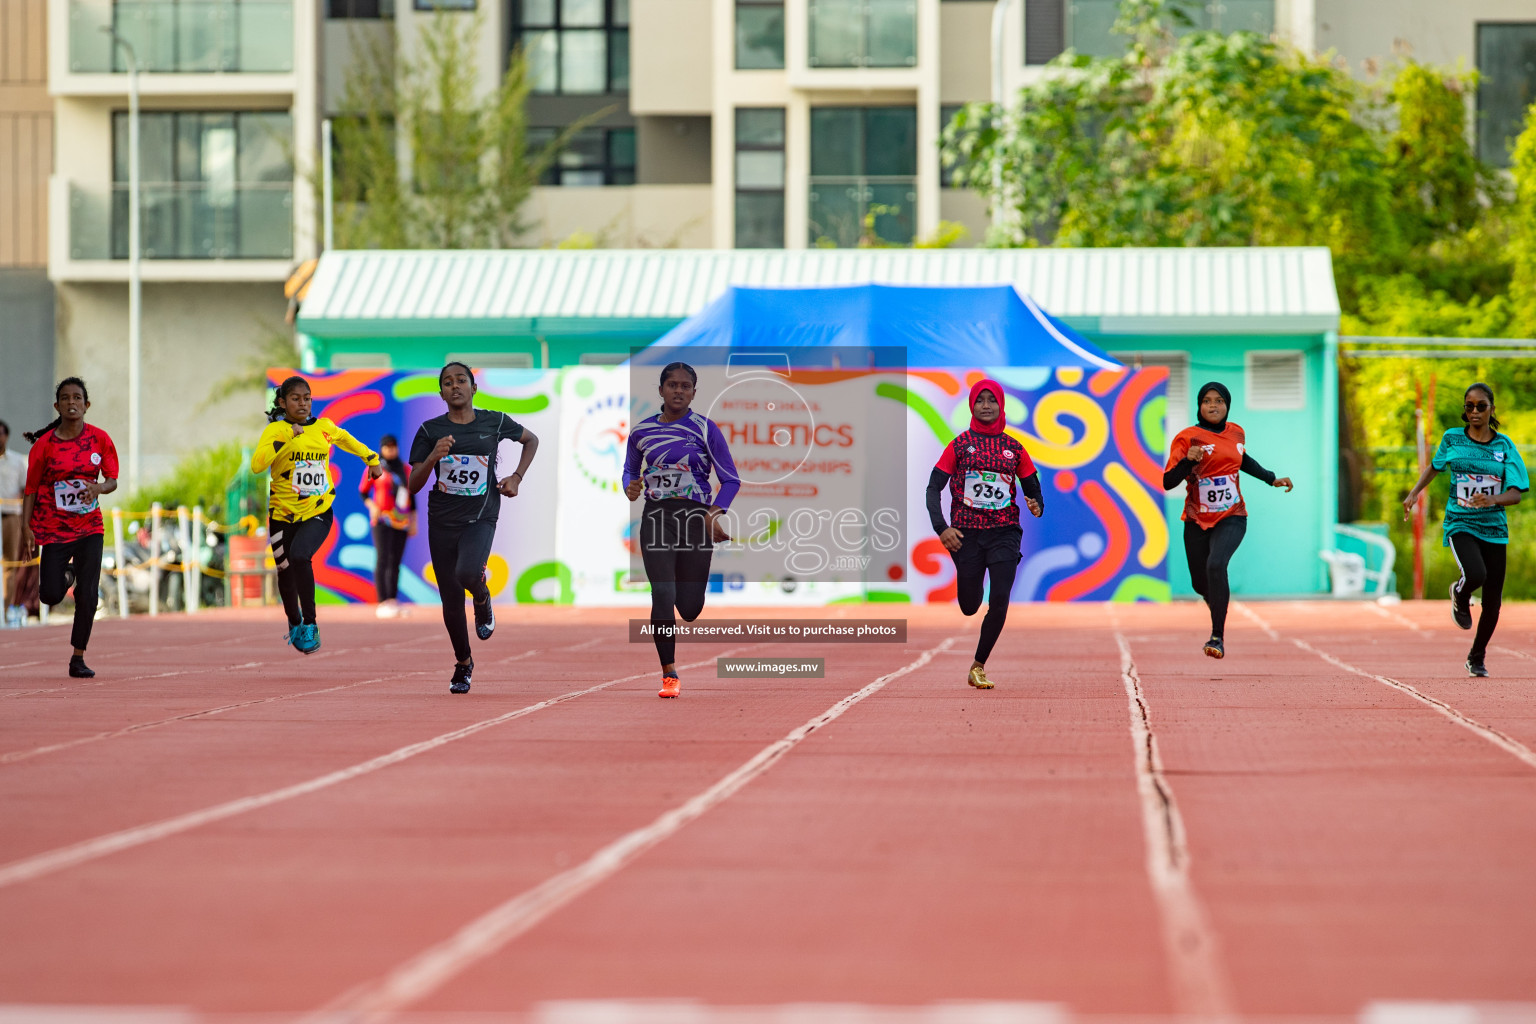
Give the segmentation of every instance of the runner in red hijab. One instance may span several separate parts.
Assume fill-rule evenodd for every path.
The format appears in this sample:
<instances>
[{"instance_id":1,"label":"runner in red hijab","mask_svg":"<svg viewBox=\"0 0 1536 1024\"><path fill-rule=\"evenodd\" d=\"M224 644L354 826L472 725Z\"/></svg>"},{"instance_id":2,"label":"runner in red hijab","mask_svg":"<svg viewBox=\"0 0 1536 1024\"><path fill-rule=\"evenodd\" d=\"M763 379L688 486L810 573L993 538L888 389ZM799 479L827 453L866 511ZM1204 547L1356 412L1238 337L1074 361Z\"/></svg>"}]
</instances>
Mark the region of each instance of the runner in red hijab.
<instances>
[{"instance_id":1,"label":"runner in red hijab","mask_svg":"<svg viewBox=\"0 0 1536 1024\"><path fill-rule=\"evenodd\" d=\"M982 379L970 388L969 403L972 415L970 426L945 448L930 476L926 497L932 525L955 562L958 600L964 615L973 615L980 607L985 579L990 576L991 590L974 661L968 672L968 684L984 690L994 687L984 670L986 662L1004 626L1016 571L1021 558L1022 529L1016 493L1021 489L1030 512L1038 518L1044 511L1043 495L1036 467L1021 444L1005 432L1004 389L994 380ZM951 522L946 524L939 496L947 484L951 499Z\"/></svg>"}]
</instances>

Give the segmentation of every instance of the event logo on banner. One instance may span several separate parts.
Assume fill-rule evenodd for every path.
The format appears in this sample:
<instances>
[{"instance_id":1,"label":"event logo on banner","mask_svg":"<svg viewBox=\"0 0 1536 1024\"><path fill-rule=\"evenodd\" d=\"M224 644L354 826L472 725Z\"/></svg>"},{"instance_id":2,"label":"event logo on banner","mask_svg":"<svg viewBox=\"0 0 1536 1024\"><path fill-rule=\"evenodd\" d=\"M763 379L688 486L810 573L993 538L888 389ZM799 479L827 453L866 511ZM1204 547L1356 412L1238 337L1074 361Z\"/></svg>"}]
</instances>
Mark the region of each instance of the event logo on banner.
<instances>
[{"instance_id":1,"label":"event logo on banner","mask_svg":"<svg viewBox=\"0 0 1536 1024\"><path fill-rule=\"evenodd\" d=\"M792 590L814 583L851 586L853 594L871 581L903 581L906 576L906 460L903 453L905 409L881 397L881 390L905 380L902 352L858 347L751 351L696 347L670 352L651 345L631 366L631 419L638 424L661 411L658 384L661 365L682 358L699 374L692 409L715 424L741 479L741 488L722 523L732 540L715 545L710 566L723 590L731 580ZM657 484L647 493L651 499L668 495L660 487L674 484L707 505L719 485L712 479L709 494L699 494L690 467L705 454L683 455L679 474L665 463L665 453L689 451L690 426L652 430L646 432L637 470L651 472ZM641 501L631 510L632 530L643 529ZM631 573L638 578L643 570L637 550L631 558Z\"/></svg>"}]
</instances>

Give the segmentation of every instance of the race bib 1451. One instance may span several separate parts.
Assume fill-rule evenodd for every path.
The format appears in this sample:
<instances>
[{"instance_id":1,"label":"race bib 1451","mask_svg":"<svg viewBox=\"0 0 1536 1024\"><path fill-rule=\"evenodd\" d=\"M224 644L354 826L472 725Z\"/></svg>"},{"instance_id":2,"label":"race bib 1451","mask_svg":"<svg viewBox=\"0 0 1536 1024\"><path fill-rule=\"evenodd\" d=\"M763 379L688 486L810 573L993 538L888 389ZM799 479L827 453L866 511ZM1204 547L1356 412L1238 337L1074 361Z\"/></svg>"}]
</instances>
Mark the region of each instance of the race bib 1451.
<instances>
[{"instance_id":1,"label":"race bib 1451","mask_svg":"<svg viewBox=\"0 0 1536 1024\"><path fill-rule=\"evenodd\" d=\"M1457 505L1464 508L1473 508L1472 499L1480 494L1491 498L1502 492L1503 488L1502 476L1493 474L1454 473L1454 500Z\"/></svg>"}]
</instances>

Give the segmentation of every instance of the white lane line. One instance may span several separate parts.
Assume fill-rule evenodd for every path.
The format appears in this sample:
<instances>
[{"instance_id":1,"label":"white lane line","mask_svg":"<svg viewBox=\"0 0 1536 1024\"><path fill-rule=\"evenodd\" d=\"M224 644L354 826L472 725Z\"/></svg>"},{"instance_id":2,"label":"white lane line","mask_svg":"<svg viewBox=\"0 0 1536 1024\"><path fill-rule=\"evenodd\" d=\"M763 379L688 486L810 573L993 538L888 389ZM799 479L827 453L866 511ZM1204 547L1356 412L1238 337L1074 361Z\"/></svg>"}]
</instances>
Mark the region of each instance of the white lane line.
<instances>
[{"instance_id":1,"label":"white lane line","mask_svg":"<svg viewBox=\"0 0 1536 1024\"><path fill-rule=\"evenodd\" d=\"M627 681L651 677L654 673L646 672L613 679L579 690L570 692L409 745L349 767L279 789L242 798L156 822L111 833L0 866L0 888L25 882L119 852L242 814L307 795L377 771L515 719ZM716 660L710 658L681 667L700 667ZM742 648L734 648L717 656L727 656Z\"/></svg>"},{"instance_id":2,"label":"white lane line","mask_svg":"<svg viewBox=\"0 0 1536 1024\"><path fill-rule=\"evenodd\" d=\"M316 690L268 696L229 704L154 721L138 723L115 730L102 732L28 750L16 751L0 755L0 765L19 762L40 755L57 752L94 742L116 738L182 721L193 720L251 706L328 693L381 682L435 674L437 670L420 670L414 672L378 677ZM518 654L491 662L487 666L495 666L517 661L541 653L541 649L530 649ZM223 672L262 666L269 663L252 662L219 670ZM580 649L588 645L584 643L571 649ZM561 652L568 648L556 648Z\"/></svg>"},{"instance_id":3,"label":"white lane line","mask_svg":"<svg viewBox=\"0 0 1536 1024\"><path fill-rule=\"evenodd\" d=\"M1511 655L1529 661L1536 661L1536 656L1526 652L1511 648L1500 646L1493 646L1492 649L1500 653Z\"/></svg>"},{"instance_id":4,"label":"white lane line","mask_svg":"<svg viewBox=\"0 0 1536 1024\"><path fill-rule=\"evenodd\" d=\"M416 1003L628 865L643 853L662 842L764 773L814 732L826 726L894 680L916 671L956 641L949 637L908 664L882 676L775 741L707 789L655 819L652 823L630 832L598 850L584 862L499 905L462 927L453 935L401 964L382 979L360 985L311 1017L314 1022L385 1018Z\"/></svg>"},{"instance_id":5,"label":"white lane line","mask_svg":"<svg viewBox=\"0 0 1536 1024\"><path fill-rule=\"evenodd\" d=\"M1117 628L1114 635L1121 654L1121 678L1128 699L1136 776L1146 850L1146 868L1159 912L1176 1016L1208 1018L1236 1018L1235 1004L1215 933L1189 875L1190 858L1185 827L1163 766L1147 703L1128 642Z\"/></svg>"},{"instance_id":6,"label":"white lane line","mask_svg":"<svg viewBox=\"0 0 1536 1024\"><path fill-rule=\"evenodd\" d=\"M1357 667L1313 646L1304 640L1292 638L1291 643L1317 656L1331 665L1364 678L1374 680L1401 692L1429 707L1456 724L1465 728L1532 767L1536 769L1536 752L1508 735L1464 714L1448 704L1427 695L1408 684L1394 678L1374 673ZM1255 614L1242 605L1238 605L1240 610L1262 626L1274 640L1281 639L1278 633Z\"/></svg>"}]
</instances>

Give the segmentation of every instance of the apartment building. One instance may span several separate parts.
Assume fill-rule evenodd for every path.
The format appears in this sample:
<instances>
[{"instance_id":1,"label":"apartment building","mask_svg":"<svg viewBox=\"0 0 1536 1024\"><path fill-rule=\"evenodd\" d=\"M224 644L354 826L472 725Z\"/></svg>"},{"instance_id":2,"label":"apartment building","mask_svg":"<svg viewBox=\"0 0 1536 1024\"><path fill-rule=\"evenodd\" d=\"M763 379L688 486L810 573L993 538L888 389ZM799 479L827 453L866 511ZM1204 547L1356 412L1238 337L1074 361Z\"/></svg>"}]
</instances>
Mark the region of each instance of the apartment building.
<instances>
[{"instance_id":1,"label":"apartment building","mask_svg":"<svg viewBox=\"0 0 1536 1024\"><path fill-rule=\"evenodd\" d=\"M46 271L47 233L47 187L53 159L53 115L46 85L46 0L5 0L0 3L0 417L12 427L11 450L25 451L28 447L20 432L46 422L53 365L54 333L54 292Z\"/></svg>"}]
</instances>

